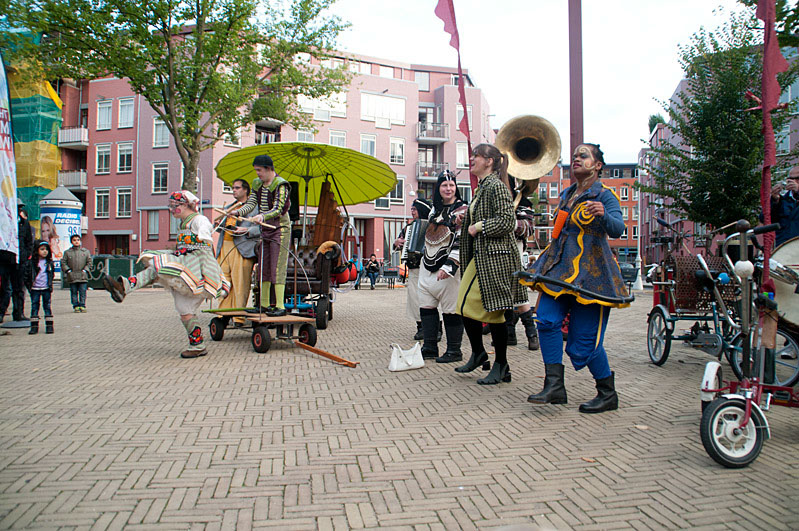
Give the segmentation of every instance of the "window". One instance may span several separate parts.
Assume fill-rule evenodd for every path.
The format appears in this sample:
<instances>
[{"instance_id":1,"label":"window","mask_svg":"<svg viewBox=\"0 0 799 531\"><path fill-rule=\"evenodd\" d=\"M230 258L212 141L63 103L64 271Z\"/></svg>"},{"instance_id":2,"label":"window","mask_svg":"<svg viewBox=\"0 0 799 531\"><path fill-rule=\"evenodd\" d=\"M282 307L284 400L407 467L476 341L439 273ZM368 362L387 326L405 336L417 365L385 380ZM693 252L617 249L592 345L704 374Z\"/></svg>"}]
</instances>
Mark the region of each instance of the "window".
<instances>
[{"instance_id":1,"label":"window","mask_svg":"<svg viewBox=\"0 0 799 531\"><path fill-rule=\"evenodd\" d=\"M451 74L451 80L450 84L456 86L460 85L459 84L459 78L458 74Z\"/></svg>"},{"instance_id":2,"label":"window","mask_svg":"<svg viewBox=\"0 0 799 531\"><path fill-rule=\"evenodd\" d=\"M131 217L132 203L132 189L128 188L117 189L117 209L116 218L127 218Z\"/></svg>"},{"instance_id":3,"label":"window","mask_svg":"<svg viewBox=\"0 0 799 531\"><path fill-rule=\"evenodd\" d=\"M321 121L330 121L332 117L346 117L346 92L340 92L323 99L315 99L302 95L298 96L297 102L301 112L306 113L313 114L314 120Z\"/></svg>"},{"instance_id":4,"label":"window","mask_svg":"<svg viewBox=\"0 0 799 531\"><path fill-rule=\"evenodd\" d=\"M106 174L110 173L110 164L111 144L98 144L96 147L96 174Z\"/></svg>"},{"instance_id":5,"label":"window","mask_svg":"<svg viewBox=\"0 0 799 531\"><path fill-rule=\"evenodd\" d=\"M169 215L170 229L169 239L173 240L176 239L177 235L180 230L180 226L181 220Z\"/></svg>"},{"instance_id":6,"label":"window","mask_svg":"<svg viewBox=\"0 0 799 531\"><path fill-rule=\"evenodd\" d=\"M157 240L159 237L159 210L152 210L148 211L147 226L147 236L148 240Z\"/></svg>"},{"instance_id":7,"label":"window","mask_svg":"<svg viewBox=\"0 0 799 531\"><path fill-rule=\"evenodd\" d=\"M623 200L628 200L629 196L629 188L626 186L622 186L620 189L620 199Z\"/></svg>"},{"instance_id":8,"label":"window","mask_svg":"<svg viewBox=\"0 0 799 531\"><path fill-rule=\"evenodd\" d=\"M458 185L459 190L462 198L465 203L470 203L472 198L472 191L470 185Z\"/></svg>"},{"instance_id":9,"label":"window","mask_svg":"<svg viewBox=\"0 0 799 531\"><path fill-rule=\"evenodd\" d=\"M314 142L314 135L312 131L306 130L297 130L297 141L302 142Z\"/></svg>"},{"instance_id":10,"label":"window","mask_svg":"<svg viewBox=\"0 0 799 531\"><path fill-rule=\"evenodd\" d=\"M361 119L365 121L386 121L390 124L401 125L405 125L405 114L406 100L403 98L378 94L372 94L361 92Z\"/></svg>"},{"instance_id":11,"label":"window","mask_svg":"<svg viewBox=\"0 0 799 531\"><path fill-rule=\"evenodd\" d=\"M638 205L635 205L631 208L633 208L633 220L638 220L639 216L639 209Z\"/></svg>"},{"instance_id":12,"label":"window","mask_svg":"<svg viewBox=\"0 0 799 531\"><path fill-rule=\"evenodd\" d=\"M547 198L547 187L548 187L547 183L539 183L539 200L546 200Z\"/></svg>"},{"instance_id":13,"label":"window","mask_svg":"<svg viewBox=\"0 0 799 531\"><path fill-rule=\"evenodd\" d=\"M107 130L111 128L112 118L112 101L108 100L103 101L99 101L97 105L98 112L97 119L97 130Z\"/></svg>"},{"instance_id":14,"label":"window","mask_svg":"<svg viewBox=\"0 0 799 531\"><path fill-rule=\"evenodd\" d=\"M455 124L456 128L459 126L463 118L463 107L459 102L456 107L456 120ZM472 119L472 106L467 104L468 126L470 132L472 129L473 124Z\"/></svg>"},{"instance_id":15,"label":"window","mask_svg":"<svg viewBox=\"0 0 799 531\"><path fill-rule=\"evenodd\" d=\"M618 169L613 169L612 171L612 175L614 178L618 178L620 175L620 170Z\"/></svg>"},{"instance_id":16,"label":"window","mask_svg":"<svg viewBox=\"0 0 799 531\"><path fill-rule=\"evenodd\" d=\"M390 78L394 79L394 68L390 66L379 65L379 74L377 74L381 77Z\"/></svg>"},{"instance_id":17,"label":"window","mask_svg":"<svg viewBox=\"0 0 799 531\"><path fill-rule=\"evenodd\" d=\"M626 225L625 228L622 234L619 239L627 239L628 237L628 233Z\"/></svg>"},{"instance_id":18,"label":"window","mask_svg":"<svg viewBox=\"0 0 799 531\"><path fill-rule=\"evenodd\" d=\"M375 156L376 140L376 135L362 134L360 136L360 152L371 156Z\"/></svg>"},{"instance_id":19,"label":"window","mask_svg":"<svg viewBox=\"0 0 799 531\"><path fill-rule=\"evenodd\" d=\"M558 184L556 183L550 183L549 197L552 198L558 198Z\"/></svg>"},{"instance_id":20,"label":"window","mask_svg":"<svg viewBox=\"0 0 799 531\"><path fill-rule=\"evenodd\" d=\"M329 133L329 144L335 146L346 147L346 131L337 131L331 130Z\"/></svg>"},{"instance_id":21,"label":"window","mask_svg":"<svg viewBox=\"0 0 799 531\"><path fill-rule=\"evenodd\" d=\"M632 228L632 238L633 240L637 240L638 238L638 227L637 225L633 225Z\"/></svg>"},{"instance_id":22,"label":"window","mask_svg":"<svg viewBox=\"0 0 799 531\"><path fill-rule=\"evenodd\" d=\"M622 216L624 220L628 220L629 218L629 208L626 206L621 206Z\"/></svg>"},{"instance_id":23,"label":"window","mask_svg":"<svg viewBox=\"0 0 799 531\"><path fill-rule=\"evenodd\" d=\"M637 188L633 187L633 199L634 201L638 201L639 199L639 191Z\"/></svg>"},{"instance_id":24,"label":"window","mask_svg":"<svg viewBox=\"0 0 799 531\"><path fill-rule=\"evenodd\" d=\"M133 143L121 143L117 145L118 157L118 162L117 173L130 173L132 170L132 165Z\"/></svg>"},{"instance_id":25,"label":"window","mask_svg":"<svg viewBox=\"0 0 799 531\"><path fill-rule=\"evenodd\" d=\"M161 120L155 117L153 128L153 148L164 147L169 147L169 133L166 124Z\"/></svg>"},{"instance_id":26,"label":"window","mask_svg":"<svg viewBox=\"0 0 799 531\"><path fill-rule=\"evenodd\" d=\"M225 134L223 141L225 146L237 147L241 147L241 128L239 128L233 133L229 133Z\"/></svg>"},{"instance_id":27,"label":"window","mask_svg":"<svg viewBox=\"0 0 799 531\"><path fill-rule=\"evenodd\" d=\"M429 72L415 72L414 75L415 81L419 86L420 91L430 91L430 76Z\"/></svg>"},{"instance_id":28,"label":"window","mask_svg":"<svg viewBox=\"0 0 799 531\"><path fill-rule=\"evenodd\" d=\"M404 154L405 142L404 138L390 138L390 164L405 164Z\"/></svg>"},{"instance_id":29,"label":"window","mask_svg":"<svg viewBox=\"0 0 799 531\"><path fill-rule=\"evenodd\" d=\"M96 189L95 192L95 218L109 218L109 204L110 190L106 189Z\"/></svg>"},{"instance_id":30,"label":"window","mask_svg":"<svg viewBox=\"0 0 799 531\"><path fill-rule=\"evenodd\" d=\"M456 168L464 169L469 168L469 164L468 147L466 143L456 143Z\"/></svg>"},{"instance_id":31,"label":"window","mask_svg":"<svg viewBox=\"0 0 799 531\"><path fill-rule=\"evenodd\" d=\"M168 162L158 162L153 164L153 178L152 193L167 193L168 189Z\"/></svg>"},{"instance_id":32,"label":"window","mask_svg":"<svg viewBox=\"0 0 799 531\"><path fill-rule=\"evenodd\" d=\"M389 209L392 204L404 204L404 185L405 177L398 177L396 186L387 196L379 198L375 200L375 209Z\"/></svg>"},{"instance_id":33,"label":"window","mask_svg":"<svg viewBox=\"0 0 799 531\"><path fill-rule=\"evenodd\" d=\"M787 154L790 149L790 124L785 124L776 136L776 154L781 155Z\"/></svg>"},{"instance_id":34,"label":"window","mask_svg":"<svg viewBox=\"0 0 799 531\"><path fill-rule=\"evenodd\" d=\"M119 100L118 119L118 128L129 128L133 127L134 109L134 98L123 98Z\"/></svg>"}]
</instances>

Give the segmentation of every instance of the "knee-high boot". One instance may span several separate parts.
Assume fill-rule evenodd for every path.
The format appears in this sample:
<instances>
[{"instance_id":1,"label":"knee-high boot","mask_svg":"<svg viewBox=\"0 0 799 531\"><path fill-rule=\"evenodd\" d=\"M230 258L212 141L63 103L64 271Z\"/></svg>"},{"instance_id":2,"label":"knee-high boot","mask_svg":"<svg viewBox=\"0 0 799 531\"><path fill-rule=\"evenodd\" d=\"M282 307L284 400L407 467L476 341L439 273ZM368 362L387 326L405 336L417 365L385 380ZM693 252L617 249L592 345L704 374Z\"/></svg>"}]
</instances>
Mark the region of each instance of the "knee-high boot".
<instances>
[{"instance_id":1,"label":"knee-high boot","mask_svg":"<svg viewBox=\"0 0 799 531\"><path fill-rule=\"evenodd\" d=\"M552 404L567 404L567 395L564 383L564 364L545 364L546 375L543 390L539 393L528 396L527 402L541 404L553 403Z\"/></svg>"},{"instance_id":2,"label":"knee-high boot","mask_svg":"<svg viewBox=\"0 0 799 531\"><path fill-rule=\"evenodd\" d=\"M447 346L445 353L436 359L436 363L448 363L457 362L462 360L462 354L461 349L463 330L463 324L461 316L457 314L449 314L445 313L443 316L444 327L446 332Z\"/></svg>"},{"instance_id":3,"label":"knee-high boot","mask_svg":"<svg viewBox=\"0 0 799 531\"><path fill-rule=\"evenodd\" d=\"M423 336L424 342L422 348L422 354L424 359L433 359L438 357L438 350L437 339L439 323L439 313L437 309L425 308L420 308L420 315L422 322Z\"/></svg>"},{"instance_id":4,"label":"knee-high boot","mask_svg":"<svg viewBox=\"0 0 799 531\"><path fill-rule=\"evenodd\" d=\"M614 381L615 373L612 372L610 376L599 380L595 380L598 393L594 399L580 405L579 410L582 413L598 413L606 411L615 410L618 408L618 396L615 390L615 383Z\"/></svg>"},{"instance_id":5,"label":"knee-high boot","mask_svg":"<svg viewBox=\"0 0 799 531\"><path fill-rule=\"evenodd\" d=\"M516 328L517 316L513 310L505 310L505 316L507 331L507 337L508 335L507 344L509 346L513 346L517 345Z\"/></svg>"},{"instance_id":6,"label":"knee-high boot","mask_svg":"<svg viewBox=\"0 0 799 531\"><path fill-rule=\"evenodd\" d=\"M539 350L540 346L536 325L533 316L533 309L528 309L527 311L520 314L519 317L525 329L525 333L528 340L528 350Z\"/></svg>"}]
</instances>

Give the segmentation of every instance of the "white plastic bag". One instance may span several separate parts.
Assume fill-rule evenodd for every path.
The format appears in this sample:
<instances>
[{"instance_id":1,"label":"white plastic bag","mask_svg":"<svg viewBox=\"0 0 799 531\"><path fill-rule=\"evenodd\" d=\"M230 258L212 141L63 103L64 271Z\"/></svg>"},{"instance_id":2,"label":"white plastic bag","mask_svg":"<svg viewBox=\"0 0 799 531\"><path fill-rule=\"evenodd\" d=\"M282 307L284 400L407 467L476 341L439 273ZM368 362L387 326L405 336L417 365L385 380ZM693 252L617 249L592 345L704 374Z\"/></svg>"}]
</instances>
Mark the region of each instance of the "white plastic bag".
<instances>
[{"instance_id":1,"label":"white plastic bag","mask_svg":"<svg viewBox=\"0 0 799 531\"><path fill-rule=\"evenodd\" d=\"M424 367L424 361L421 350L421 345L417 342L414 347L408 350L402 350L398 344L391 344L392 351L391 358L389 365L389 371L395 372L421 368Z\"/></svg>"}]
</instances>

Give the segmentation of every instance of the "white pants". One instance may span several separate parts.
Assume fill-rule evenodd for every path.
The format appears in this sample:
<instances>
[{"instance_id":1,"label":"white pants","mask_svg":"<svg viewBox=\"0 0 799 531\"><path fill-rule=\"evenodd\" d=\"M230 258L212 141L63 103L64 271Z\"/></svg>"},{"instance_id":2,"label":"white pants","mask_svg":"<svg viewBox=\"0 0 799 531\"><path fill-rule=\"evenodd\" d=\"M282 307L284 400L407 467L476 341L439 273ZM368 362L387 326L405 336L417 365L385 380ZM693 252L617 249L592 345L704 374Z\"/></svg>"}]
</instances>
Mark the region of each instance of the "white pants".
<instances>
[{"instance_id":1,"label":"white pants","mask_svg":"<svg viewBox=\"0 0 799 531\"><path fill-rule=\"evenodd\" d=\"M406 307L408 317L415 322L421 321L418 291L419 272L420 268L408 268L408 280L406 294L407 292L407 303Z\"/></svg>"},{"instance_id":2,"label":"white pants","mask_svg":"<svg viewBox=\"0 0 799 531\"><path fill-rule=\"evenodd\" d=\"M457 302L460 279L460 271L458 271L454 277L449 277L444 280L437 280L438 272L431 272L423 266L419 268L419 281L418 285L419 299L418 303L421 308L437 308L444 314L450 314L455 313Z\"/></svg>"}]
</instances>

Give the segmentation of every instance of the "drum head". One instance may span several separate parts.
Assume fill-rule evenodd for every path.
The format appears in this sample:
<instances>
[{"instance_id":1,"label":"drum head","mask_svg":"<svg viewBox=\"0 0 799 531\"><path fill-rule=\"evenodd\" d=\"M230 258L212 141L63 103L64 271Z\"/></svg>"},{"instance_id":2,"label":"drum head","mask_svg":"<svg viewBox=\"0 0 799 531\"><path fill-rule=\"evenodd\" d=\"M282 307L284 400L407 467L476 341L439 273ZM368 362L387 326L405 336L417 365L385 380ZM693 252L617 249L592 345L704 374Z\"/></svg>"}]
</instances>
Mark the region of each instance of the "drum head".
<instances>
[{"instance_id":1,"label":"drum head","mask_svg":"<svg viewBox=\"0 0 799 531\"><path fill-rule=\"evenodd\" d=\"M787 283L782 280L776 275L770 275L774 282L775 288L775 296L778 306L778 312L781 318L799 329L799 294L795 293L796 285ZM772 255L772 259L786 267L788 267L799 273L799 236L785 242L776 248Z\"/></svg>"}]
</instances>

